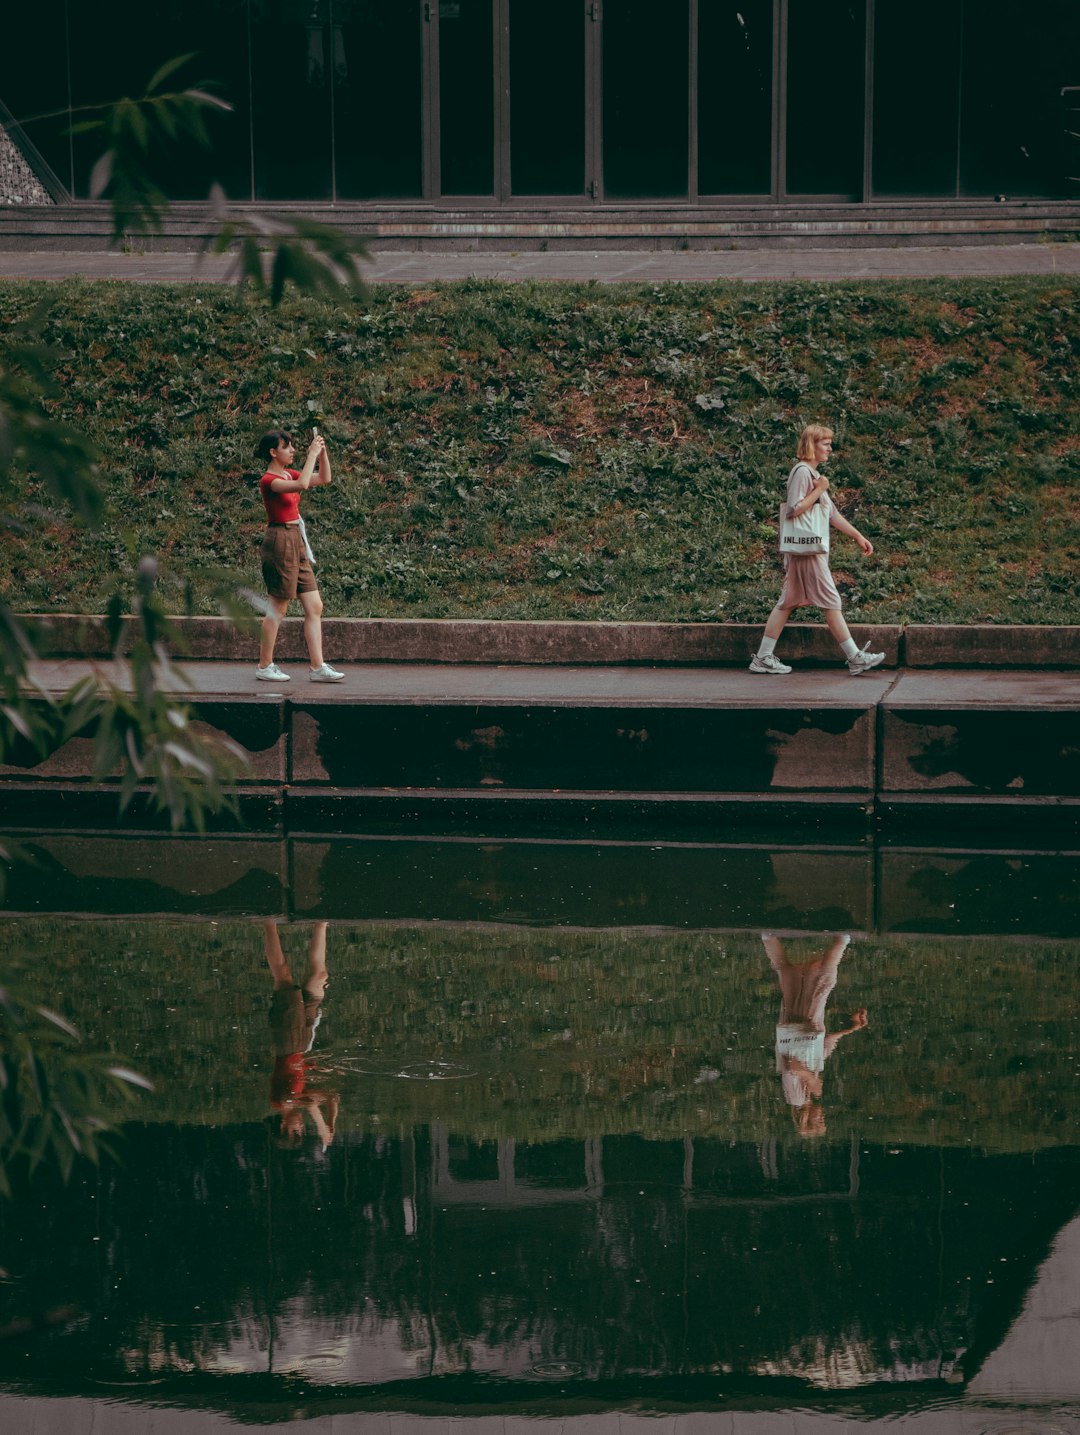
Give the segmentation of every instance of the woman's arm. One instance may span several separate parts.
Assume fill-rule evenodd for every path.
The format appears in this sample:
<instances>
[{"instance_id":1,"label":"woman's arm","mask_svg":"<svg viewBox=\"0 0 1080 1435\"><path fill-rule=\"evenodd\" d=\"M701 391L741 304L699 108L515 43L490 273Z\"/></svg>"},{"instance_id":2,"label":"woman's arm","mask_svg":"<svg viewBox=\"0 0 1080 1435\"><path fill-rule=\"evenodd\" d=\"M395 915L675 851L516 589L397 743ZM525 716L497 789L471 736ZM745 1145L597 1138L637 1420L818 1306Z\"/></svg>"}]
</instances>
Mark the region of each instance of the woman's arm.
<instances>
[{"instance_id":1,"label":"woman's arm","mask_svg":"<svg viewBox=\"0 0 1080 1435\"><path fill-rule=\"evenodd\" d=\"M789 513L791 517L800 517L810 509L829 490L829 483L827 478L820 474L816 474L807 466L807 470L811 478L811 486L805 496L795 504L789 506Z\"/></svg>"},{"instance_id":2,"label":"woman's arm","mask_svg":"<svg viewBox=\"0 0 1080 1435\"><path fill-rule=\"evenodd\" d=\"M874 552L873 544L840 514L833 505L829 523L839 531L854 539L864 555L869 556Z\"/></svg>"},{"instance_id":3,"label":"woman's arm","mask_svg":"<svg viewBox=\"0 0 1080 1435\"><path fill-rule=\"evenodd\" d=\"M312 481L313 485L329 485L332 481L331 463L328 452L324 446L319 456L317 470Z\"/></svg>"},{"instance_id":4,"label":"woman's arm","mask_svg":"<svg viewBox=\"0 0 1080 1435\"><path fill-rule=\"evenodd\" d=\"M830 1055L837 1044L842 1038L866 1027L868 1022L867 1010L861 1007L851 1014L851 1025L844 1029L839 1030L826 1036L825 1045L825 1052L826 1058Z\"/></svg>"}]
</instances>

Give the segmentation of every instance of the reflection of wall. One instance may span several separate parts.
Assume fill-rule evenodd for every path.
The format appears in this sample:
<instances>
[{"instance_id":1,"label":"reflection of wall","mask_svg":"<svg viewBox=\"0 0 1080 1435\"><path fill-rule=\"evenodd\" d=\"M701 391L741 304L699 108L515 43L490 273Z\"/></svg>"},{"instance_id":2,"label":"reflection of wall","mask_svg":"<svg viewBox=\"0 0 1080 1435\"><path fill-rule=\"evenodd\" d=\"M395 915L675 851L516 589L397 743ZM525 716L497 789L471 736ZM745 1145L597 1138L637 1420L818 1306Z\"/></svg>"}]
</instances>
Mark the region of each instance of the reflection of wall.
<instances>
[{"instance_id":1,"label":"reflection of wall","mask_svg":"<svg viewBox=\"0 0 1080 1435\"><path fill-rule=\"evenodd\" d=\"M129 1381L262 1371L348 1385L483 1371L521 1381L546 1362L570 1363L589 1379L641 1379L727 1370L733 1386L774 1373L827 1386L946 1377L963 1351L998 1345L1054 1232L1071 1214L1078 1153L986 1160L965 1152L799 1143L657 1142L622 1136L599 1143L501 1143L494 1152L441 1131L334 1144L323 1160L268 1145L266 1128L131 1129L122 1166L66 1186L45 1184L0 1208L0 1243L17 1280L0 1288L0 1325L16 1316L28 1290L44 1308L74 1304L81 1318L36 1342L0 1342L0 1381Z\"/></svg>"},{"instance_id":2,"label":"reflection of wall","mask_svg":"<svg viewBox=\"0 0 1080 1435\"><path fill-rule=\"evenodd\" d=\"M1057 1234L1049 1256L1039 1269L1021 1311L1001 1345L990 1355L969 1385L970 1392L982 1397L1030 1399L1034 1392L1041 1398L1075 1399L1080 1393L1080 1218L1075 1218Z\"/></svg>"}]
</instances>

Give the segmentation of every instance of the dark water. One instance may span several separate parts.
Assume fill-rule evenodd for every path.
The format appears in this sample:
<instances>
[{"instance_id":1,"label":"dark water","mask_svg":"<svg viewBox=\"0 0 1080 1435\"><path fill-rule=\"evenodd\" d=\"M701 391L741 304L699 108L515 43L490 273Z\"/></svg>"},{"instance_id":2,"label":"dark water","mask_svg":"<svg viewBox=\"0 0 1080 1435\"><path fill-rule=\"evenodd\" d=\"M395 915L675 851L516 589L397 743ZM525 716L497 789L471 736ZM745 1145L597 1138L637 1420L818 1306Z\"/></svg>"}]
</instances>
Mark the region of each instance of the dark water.
<instances>
[{"instance_id":1,"label":"dark water","mask_svg":"<svg viewBox=\"0 0 1080 1435\"><path fill-rule=\"evenodd\" d=\"M101 1113L117 1124L116 1157L77 1163L65 1183L52 1160L9 1162L12 1196L0 1203L0 1374L0 1429L68 1400L230 1415L257 1425L296 1417L547 1416L573 1430L618 1412L723 1420L682 1429L772 1429L765 1416L898 1422L930 1430L1077 1430L1080 1411L1080 1001L1074 860L1061 856L577 848L539 844L298 843L250 850L55 840L9 886L0 936L7 990L55 1009L79 1027L84 1052L135 1068L155 1089Z\"/></svg>"}]
</instances>

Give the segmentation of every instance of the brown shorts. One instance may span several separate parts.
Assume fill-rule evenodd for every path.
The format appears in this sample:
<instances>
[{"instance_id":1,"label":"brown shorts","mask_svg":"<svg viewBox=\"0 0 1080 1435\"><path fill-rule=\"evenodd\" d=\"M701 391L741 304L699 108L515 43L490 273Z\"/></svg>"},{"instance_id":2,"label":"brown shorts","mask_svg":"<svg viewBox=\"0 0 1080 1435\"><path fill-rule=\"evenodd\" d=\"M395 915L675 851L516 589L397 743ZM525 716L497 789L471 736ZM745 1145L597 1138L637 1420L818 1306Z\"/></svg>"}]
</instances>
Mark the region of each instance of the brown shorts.
<instances>
[{"instance_id":1,"label":"brown shorts","mask_svg":"<svg viewBox=\"0 0 1080 1435\"><path fill-rule=\"evenodd\" d=\"M269 596L278 600L293 600L300 594L318 591L317 581L307 558L298 526L270 525L266 530L261 550L261 562L263 578Z\"/></svg>"},{"instance_id":2,"label":"brown shorts","mask_svg":"<svg viewBox=\"0 0 1080 1435\"><path fill-rule=\"evenodd\" d=\"M269 1019L275 1055L287 1055L307 1051L311 1045L322 1001L305 989L293 986L275 989L272 997Z\"/></svg>"}]
</instances>

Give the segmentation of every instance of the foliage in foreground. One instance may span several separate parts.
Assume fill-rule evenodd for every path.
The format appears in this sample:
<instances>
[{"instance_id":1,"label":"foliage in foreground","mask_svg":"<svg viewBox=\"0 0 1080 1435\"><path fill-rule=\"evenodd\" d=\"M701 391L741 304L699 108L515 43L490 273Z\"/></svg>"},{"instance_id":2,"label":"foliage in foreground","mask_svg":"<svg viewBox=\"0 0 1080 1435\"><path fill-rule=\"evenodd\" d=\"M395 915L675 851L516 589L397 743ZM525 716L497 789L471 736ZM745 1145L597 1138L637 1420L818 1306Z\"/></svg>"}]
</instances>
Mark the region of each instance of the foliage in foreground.
<instances>
[{"instance_id":1,"label":"foliage in foreground","mask_svg":"<svg viewBox=\"0 0 1080 1435\"><path fill-rule=\"evenodd\" d=\"M68 1020L49 1008L26 1000L7 988L0 988L0 1196L10 1196L12 1168L25 1163L32 1174L42 1162L67 1180L78 1158L97 1163L102 1152L111 1152L110 1137L120 1119L130 1114L135 1088L152 1089L150 1082L103 1052L83 1046L79 1032Z\"/></svg>"},{"instance_id":2,"label":"foliage in foreground","mask_svg":"<svg viewBox=\"0 0 1080 1435\"><path fill-rule=\"evenodd\" d=\"M840 538L832 560L851 617L867 621L1075 622L1080 560L1074 493L1080 472L1080 411L1075 400L1078 284L1060 279L854 284L608 286L479 282L370 292L358 304L297 297L273 311L217 287L0 286L0 314L8 324L43 297L46 337L67 352L52 413L88 435L100 451L107 519L98 533L83 528L46 496L36 522L5 538L0 597L23 611L101 611L116 572L133 591L139 554L153 550L177 574L223 569L239 585L254 584L261 519L253 445L262 429L279 423L301 432L317 415L335 453L335 487L308 500L322 586L331 614L745 620L763 618L778 589L774 519L798 426L822 418L839 431L832 480L842 507L879 549L868 562ZM217 611L207 594L197 610Z\"/></svg>"}]
</instances>

